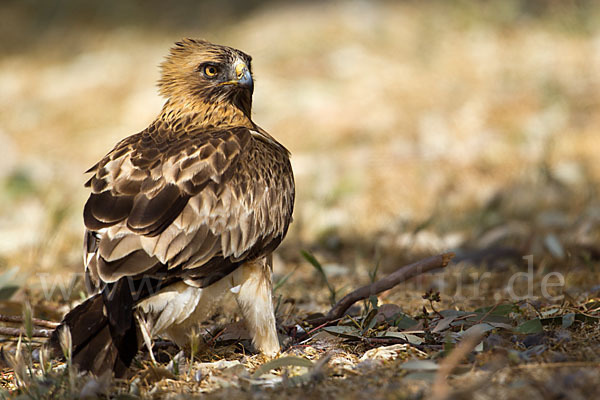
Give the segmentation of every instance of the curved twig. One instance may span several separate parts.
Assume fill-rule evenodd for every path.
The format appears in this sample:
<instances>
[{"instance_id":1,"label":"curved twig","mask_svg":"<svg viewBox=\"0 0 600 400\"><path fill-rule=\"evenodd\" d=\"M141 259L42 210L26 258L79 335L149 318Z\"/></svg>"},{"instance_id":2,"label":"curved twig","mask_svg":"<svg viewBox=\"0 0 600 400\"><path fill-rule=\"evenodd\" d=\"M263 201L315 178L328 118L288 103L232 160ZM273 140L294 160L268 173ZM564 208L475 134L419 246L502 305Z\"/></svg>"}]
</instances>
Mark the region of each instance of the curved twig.
<instances>
[{"instance_id":1,"label":"curved twig","mask_svg":"<svg viewBox=\"0 0 600 400\"><path fill-rule=\"evenodd\" d=\"M21 336L25 337L27 336L25 330L21 328L4 327L0 327L0 335L15 337ZM46 329L35 329L35 327L32 331L32 337L50 337L52 330Z\"/></svg>"},{"instance_id":2,"label":"curved twig","mask_svg":"<svg viewBox=\"0 0 600 400\"><path fill-rule=\"evenodd\" d=\"M60 325L60 323L52 321L35 318L31 318L33 325L34 325L50 329L54 329ZM0 314L0 322L21 323L25 322L22 316L8 315L4 315Z\"/></svg>"},{"instance_id":3,"label":"curved twig","mask_svg":"<svg viewBox=\"0 0 600 400\"><path fill-rule=\"evenodd\" d=\"M332 307L328 313L322 317L318 317L307 321L313 326L325 324L343 316L345 312L356 302L390 289L402 282L414 277L432 270L446 267L454 255L454 253L445 253L439 255L433 256L402 267L383 278L369 285L367 285L355 290L344 297Z\"/></svg>"}]
</instances>

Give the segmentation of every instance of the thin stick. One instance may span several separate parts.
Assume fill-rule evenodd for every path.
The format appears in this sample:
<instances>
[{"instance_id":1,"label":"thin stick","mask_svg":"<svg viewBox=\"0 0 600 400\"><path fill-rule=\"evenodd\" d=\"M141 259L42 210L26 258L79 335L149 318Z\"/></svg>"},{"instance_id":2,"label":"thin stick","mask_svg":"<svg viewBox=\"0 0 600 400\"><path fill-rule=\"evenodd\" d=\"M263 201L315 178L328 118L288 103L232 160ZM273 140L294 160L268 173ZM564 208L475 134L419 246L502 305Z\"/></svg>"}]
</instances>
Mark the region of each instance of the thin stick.
<instances>
[{"instance_id":1,"label":"thin stick","mask_svg":"<svg viewBox=\"0 0 600 400\"><path fill-rule=\"evenodd\" d=\"M368 345L377 347L382 346L386 346L398 344L405 344L418 349L422 351L426 350L428 346L426 345L421 345L413 344L406 340L401 338L388 338L374 337L368 338L370 337L365 337L360 339Z\"/></svg>"},{"instance_id":2,"label":"thin stick","mask_svg":"<svg viewBox=\"0 0 600 400\"><path fill-rule=\"evenodd\" d=\"M52 321L44 320L36 318L31 318L31 320L34 325L50 329L54 329L60 325L60 323ZM0 315L0 322L20 323L24 322L22 316L4 315Z\"/></svg>"},{"instance_id":3,"label":"thin stick","mask_svg":"<svg viewBox=\"0 0 600 400\"><path fill-rule=\"evenodd\" d=\"M308 321L313 326L325 324L343 316L345 312L356 302L390 289L403 282L413 277L417 276L435 269L446 267L454 255L454 253L445 253L439 255L433 256L402 267L383 278L369 285L364 286L348 294L332 307L330 311L325 316L312 319Z\"/></svg>"},{"instance_id":4,"label":"thin stick","mask_svg":"<svg viewBox=\"0 0 600 400\"><path fill-rule=\"evenodd\" d=\"M0 327L0 335L16 337L21 336L25 337L26 333L24 329L20 328ZM38 329L34 328L32 331L32 337L50 337L52 333L52 330L44 329Z\"/></svg>"}]
</instances>

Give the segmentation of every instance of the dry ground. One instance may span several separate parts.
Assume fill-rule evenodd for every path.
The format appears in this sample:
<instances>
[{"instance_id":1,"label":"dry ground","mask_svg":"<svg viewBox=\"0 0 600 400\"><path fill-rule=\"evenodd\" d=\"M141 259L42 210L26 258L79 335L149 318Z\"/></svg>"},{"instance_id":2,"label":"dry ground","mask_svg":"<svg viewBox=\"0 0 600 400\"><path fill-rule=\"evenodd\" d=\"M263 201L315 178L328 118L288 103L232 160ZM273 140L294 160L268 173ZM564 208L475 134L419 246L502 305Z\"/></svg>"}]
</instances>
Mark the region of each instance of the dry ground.
<instances>
[{"instance_id":1,"label":"dry ground","mask_svg":"<svg viewBox=\"0 0 600 400\"><path fill-rule=\"evenodd\" d=\"M83 173L119 139L143 129L159 111L163 100L156 95L157 66L173 42L183 36L201 37L243 49L252 55L256 81L254 119L292 150L298 195L293 228L275 258L276 290L281 336L287 355L317 361L308 367L289 366L299 359L283 359L279 368L252 376L265 361L252 350L231 313L218 313L201 333L194 363L166 343L157 343L157 365L152 367L146 351L136 363L135 375L127 382L83 378L74 380L65 368L30 377L27 347L22 348L20 390L14 371L14 338L5 338L0 381L4 396L46 397L104 393L113 396L189 396L267 398L321 396L347 398L430 398L435 380L441 397L490 399L503 398L592 398L600 388L600 161L600 8L593 1L497 1L279 3L275 2L181 2L170 8L157 1L113 4L67 1L60 5L10 1L0 4L0 257L0 315L21 315L24 301L32 303L34 317L56 320L81 299L81 209L86 196ZM336 326L314 330L302 324L310 314L327 311L331 300L419 258L449 250L456 252L455 262L440 272L425 275L358 305ZM474 324L485 330L483 339L464 349L465 358L452 363L449 355ZM302 249L315 255L323 273L300 254Z\"/></svg>"}]
</instances>

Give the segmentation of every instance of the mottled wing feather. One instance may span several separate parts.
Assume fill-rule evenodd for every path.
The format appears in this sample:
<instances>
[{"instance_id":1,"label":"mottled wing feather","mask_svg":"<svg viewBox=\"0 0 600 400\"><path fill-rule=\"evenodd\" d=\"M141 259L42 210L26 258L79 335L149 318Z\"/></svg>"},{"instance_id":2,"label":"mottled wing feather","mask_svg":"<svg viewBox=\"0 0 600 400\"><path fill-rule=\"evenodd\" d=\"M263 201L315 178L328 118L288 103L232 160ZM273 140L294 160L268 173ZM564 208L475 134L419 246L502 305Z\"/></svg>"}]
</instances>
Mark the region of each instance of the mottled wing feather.
<instances>
[{"instance_id":1,"label":"mottled wing feather","mask_svg":"<svg viewBox=\"0 0 600 400\"><path fill-rule=\"evenodd\" d=\"M84 222L87 228L91 230L98 230L115 224L127 218L132 208L134 199L132 196L115 196L109 191L98 193L93 193L88 200L84 208Z\"/></svg>"},{"instance_id":2,"label":"mottled wing feather","mask_svg":"<svg viewBox=\"0 0 600 400\"><path fill-rule=\"evenodd\" d=\"M147 131L126 139L89 171L94 174L87 184L93 191L83 213L87 230L98 231L98 244L86 259L89 277L96 287L102 282L114 282L124 276L135 276L162 266L192 283L203 286L231 272L244 258L261 256L269 248L275 248L284 236L290 221L293 202L293 179L286 153L277 154L278 150L258 139L245 128L238 128L193 132L177 135L152 127ZM277 199L277 193L283 193L284 199Z\"/></svg>"},{"instance_id":3,"label":"mottled wing feather","mask_svg":"<svg viewBox=\"0 0 600 400\"><path fill-rule=\"evenodd\" d=\"M284 238L291 219L295 194L292 170L286 156L284 161L274 152L278 149L262 141L260 136L253 140L253 145L245 162L253 168L245 168L234 175L221 194L217 206L213 207L209 219L211 225L220 229L220 245L222 254L229 259L231 263L240 263L272 252ZM230 264L198 263L188 263L185 267L186 282L200 286L206 285L206 278L218 272L225 274L229 273ZM188 206L198 215L206 215L198 207L204 196L211 192L207 190L189 201Z\"/></svg>"},{"instance_id":4,"label":"mottled wing feather","mask_svg":"<svg viewBox=\"0 0 600 400\"><path fill-rule=\"evenodd\" d=\"M154 236L161 233L181 212L187 203L189 198L179 187L174 184L170 183L166 185L152 197L147 194L141 194L137 195L127 218L127 226L132 232L148 236Z\"/></svg>"}]
</instances>

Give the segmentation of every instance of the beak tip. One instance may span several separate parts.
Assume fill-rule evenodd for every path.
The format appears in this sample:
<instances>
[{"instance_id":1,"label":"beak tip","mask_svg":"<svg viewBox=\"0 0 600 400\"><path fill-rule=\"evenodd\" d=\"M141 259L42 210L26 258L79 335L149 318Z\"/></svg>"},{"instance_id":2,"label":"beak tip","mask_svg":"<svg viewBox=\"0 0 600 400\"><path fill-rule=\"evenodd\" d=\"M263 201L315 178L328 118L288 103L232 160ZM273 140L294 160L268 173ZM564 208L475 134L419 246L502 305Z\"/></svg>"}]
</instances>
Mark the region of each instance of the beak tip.
<instances>
[{"instance_id":1,"label":"beak tip","mask_svg":"<svg viewBox=\"0 0 600 400\"><path fill-rule=\"evenodd\" d=\"M251 75L247 68L242 72L242 73L237 76L239 84L252 87L253 85L253 80Z\"/></svg>"},{"instance_id":2,"label":"beak tip","mask_svg":"<svg viewBox=\"0 0 600 400\"><path fill-rule=\"evenodd\" d=\"M244 62L238 61L235 65L234 72L235 76L234 81L239 86L245 87L253 91L253 81L252 76L248 67Z\"/></svg>"}]
</instances>

